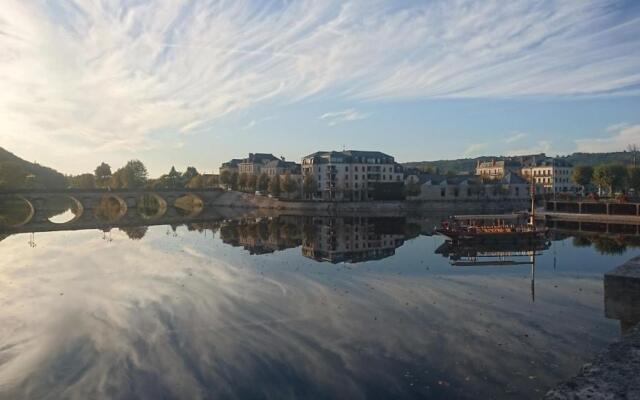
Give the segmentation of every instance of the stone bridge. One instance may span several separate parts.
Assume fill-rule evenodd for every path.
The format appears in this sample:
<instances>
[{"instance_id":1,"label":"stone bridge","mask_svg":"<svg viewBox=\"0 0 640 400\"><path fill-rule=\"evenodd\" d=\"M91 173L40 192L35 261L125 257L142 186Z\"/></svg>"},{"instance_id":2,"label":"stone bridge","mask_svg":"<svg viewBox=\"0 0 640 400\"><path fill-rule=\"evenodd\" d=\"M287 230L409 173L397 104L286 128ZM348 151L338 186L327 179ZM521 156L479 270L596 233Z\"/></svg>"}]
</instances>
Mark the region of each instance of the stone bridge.
<instances>
[{"instance_id":1,"label":"stone bridge","mask_svg":"<svg viewBox=\"0 0 640 400\"><path fill-rule=\"evenodd\" d=\"M68 189L66 190L42 190L6 191L0 192L0 207L8 202L19 203L21 211L19 219L9 222L0 220L0 230L8 233L96 228L118 225L131 226L182 223L191 220L199 220L216 217L214 210L218 200L226 193L221 189L146 190L124 189L117 190L85 189ZM73 214L70 220L60 223L52 222L51 216L71 209ZM0 219L7 211L0 209Z\"/></svg>"}]
</instances>

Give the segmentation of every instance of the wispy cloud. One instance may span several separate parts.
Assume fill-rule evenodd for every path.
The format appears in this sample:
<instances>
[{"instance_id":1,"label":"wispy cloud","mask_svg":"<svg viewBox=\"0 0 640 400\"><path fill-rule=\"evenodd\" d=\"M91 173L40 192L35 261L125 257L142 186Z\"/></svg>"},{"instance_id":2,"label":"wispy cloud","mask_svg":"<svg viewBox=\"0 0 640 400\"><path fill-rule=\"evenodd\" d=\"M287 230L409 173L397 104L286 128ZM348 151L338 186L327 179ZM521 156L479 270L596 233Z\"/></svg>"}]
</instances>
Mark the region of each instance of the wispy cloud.
<instances>
[{"instance_id":1,"label":"wispy cloud","mask_svg":"<svg viewBox=\"0 0 640 400\"><path fill-rule=\"evenodd\" d=\"M528 136L526 133L520 132L514 132L512 136L508 137L505 141L507 143L513 143L525 138Z\"/></svg>"},{"instance_id":2,"label":"wispy cloud","mask_svg":"<svg viewBox=\"0 0 640 400\"><path fill-rule=\"evenodd\" d=\"M482 152L487 150L488 148L488 143L475 143L477 144L472 144L467 147L463 153L465 157L473 157L480 156Z\"/></svg>"},{"instance_id":3,"label":"wispy cloud","mask_svg":"<svg viewBox=\"0 0 640 400\"><path fill-rule=\"evenodd\" d=\"M628 125L630 124L616 124L607 128L607 132L609 133L609 137L599 138L582 139L576 140L577 151L582 152L603 152L622 151L626 150L629 145L635 145L640 146L640 124Z\"/></svg>"},{"instance_id":4,"label":"wispy cloud","mask_svg":"<svg viewBox=\"0 0 640 400\"><path fill-rule=\"evenodd\" d=\"M524 155L536 154L543 153L550 155L553 150L553 146L551 141L547 140L541 140L533 145L526 148L507 150L506 154L511 156Z\"/></svg>"},{"instance_id":5,"label":"wispy cloud","mask_svg":"<svg viewBox=\"0 0 640 400\"><path fill-rule=\"evenodd\" d=\"M640 22L638 16L625 14L614 0L559 1L478 1L456 0L410 3L326 0L273 3L238 0L230 3L211 1L134 2L119 0L104 2L32 2L5 0L0 15L0 81L0 108L3 145L39 146L90 151L152 148L169 132L181 133L206 132L211 123L224 115L267 102L286 104L313 97L384 100L409 98L618 95L638 94L640 58L633 56L640 47Z\"/></svg>"},{"instance_id":6,"label":"wispy cloud","mask_svg":"<svg viewBox=\"0 0 640 400\"><path fill-rule=\"evenodd\" d=\"M360 120L367 118L370 114L360 112L354 109L348 109L341 111L329 112L324 114L320 116L320 119L327 120L330 127L340 123L344 122Z\"/></svg>"},{"instance_id":7,"label":"wispy cloud","mask_svg":"<svg viewBox=\"0 0 640 400\"><path fill-rule=\"evenodd\" d=\"M275 119L275 117L271 116L267 117L258 119L253 119L243 126L243 129L246 130L252 129L252 128L261 123L264 122Z\"/></svg>"}]
</instances>

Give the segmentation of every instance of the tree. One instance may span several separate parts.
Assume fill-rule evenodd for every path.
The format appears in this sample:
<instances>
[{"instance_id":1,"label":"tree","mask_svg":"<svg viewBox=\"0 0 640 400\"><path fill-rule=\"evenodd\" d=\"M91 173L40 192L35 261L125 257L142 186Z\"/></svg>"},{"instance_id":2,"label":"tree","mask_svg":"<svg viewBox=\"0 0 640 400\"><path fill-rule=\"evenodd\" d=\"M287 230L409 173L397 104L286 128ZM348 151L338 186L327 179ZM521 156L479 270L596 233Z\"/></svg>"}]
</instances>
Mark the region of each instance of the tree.
<instances>
[{"instance_id":1,"label":"tree","mask_svg":"<svg viewBox=\"0 0 640 400\"><path fill-rule=\"evenodd\" d=\"M132 240L138 240L142 239L145 235L148 229L148 227L144 226L140 226L136 227L122 227L118 228L119 230L123 232Z\"/></svg>"},{"instance_id":2,"label":"tree","mask_svg":"<svg viewBox=\"0 0 640 400\"><path fill-rule=\"evenodd\" d=\"M237 186L242 190L246 189L248 182L248 175L245 173L241 173L243 174L239 174L237 180Z\"/></svg>"},{"instance_id":3,"label":"tree","mask_svg":"<svg viewBox=\"0 0 640 400\"><path fill-rule=\"evenodd\" d=\"M250 175L249 175L247 179L247 184L249 191L256 191L257 179L256 175L252 175L254 174Z\"/></svg>"},{"instance_id":4,"label":"tree","mask_svg":"<svg viewBox=\"0 0 640 400\"><path fill-rule=\"evenodd\" d=\"M130 188L135 187L135 182L134 184L135 179L133 175L133 171L124 167L117 169L112 175L110 182L110 186L114 188Z\"/></svg>"},{"instance_id":5,"label":"tree","mask_svg":"<svg viewBox=\"0 0 640 400\"><path fill-rule=\"evenodd\" d=\"M270 180L268 189L270 194L275 197L279 197L280 196L281 188L281 184L279 175L275 175Z\"/></svg>"},{"instance_id":6,"label":"tree","mask_svg":"<svg viewBox=\"0 0 640 400\"><path fill-rule=\"evenodd\" d=\"M420 195L421 189L420 184L417 182L411 182L406 185L405 190L405 194L408 196L416 196Z\"/></svg>"},{"instance_id":7,"label":"tree","mask_svg":"<svg viewBox=\"0 0 640 400\"><path fill-rule=\"evenodd\" d=\"M640 150L636 144L629 144L627 148L628 151L631 152L632 158L632 165L634 168L638 166L637 163L638 154Z\"/></svg>"},{"instance_id":8,"label":"tree","mask_svg":"<svg viewBox=\"0 0 640 400\"><path fill-rule=\"evenodd\" d=\"M25 181L27 175L23 169L17 162L7 161L0 163L0 188L5 189L11 188L13 189L20 188L24 185Z\"/></svg>"},{"instance_id":9,"label":"tree","mask_svg":"<svg viewBox=\"0 0 640 400\"><path fill-rule=\"evenodd\" d=\"M97 166L94 172L95 182L99 187L103 187L107 185L112 177L112 173L110 165L103 162L98 166Z\"/></svg>"},{"instance_id":10,"label":"tree","mask_svg":"<svg viewBox=\"0 0 640 400\"><path fill-rule=\"evenodd\" d=\"M183 174L177 171L173 165L168 174L163 177L163 180L165 180L165 187L173 189L178 189L176 188L184 187L182 180Z\"/></svg>"},{"instance_id":11,"label":"tree","mask_svg":"<svg viewBox=\"0 0 640 400\"><path fill-rule=\"evenodd\" d=\"M572 179L574 182L582 187L582 191L584 194L584 189L586 185L587 185L592 181L594 173L592 166L576 166L573 170L572 175Z\"/></svg>"},{"instance_id":12,"label":"tree","mask_svg":"<svg viewBox=\"0 0 640 400\"><path fill-rule=\"evenodd\" d=\"M640 167L629 167L628 169L627 180L627 186L630 188L635 190L636 194L640 193Z\"/></svg>"},{"instance_id":13,"label":"tree","mask_svg":"<svg viewBox=\"0 0 640 400\"><path fill-rule=\"evenodd\" d=\"M599 165L594 169L593 176L593 181L601 187L608 188L610 196L614 194L616 189L621 187L624 183L627 173L626 169L621 164L607 164L603 165Z\"/></svg>"},{"instance_id":14,"label":"tree","mask_svg":"<svg viewBox=\"0 0 640 400\"><path fill-rule=\"evenodd\" d=\"M218 187L220 182L220 178L219 175L199 175L202 177L202 181L203 187L211 188L214 187Z\"/></svg>"},{"instance_id":15,"label":"tree","mask_svg":"<svg viewBox=\"0 0 640 400\"><path fill-rule=\"evenodd\" d=\"M204 180L202 176L203 175L197 175L193 177L192 177L188 183L186 185L187 188L192 189L200 189L204 187Z\"/></svg>"},{"instance_id":16,"label":"tree","mask_svg":"<svg viewBox=\"0 0 640 400\"><path fill-rule=\"evenodd\" d=\"M190 165L182 175L183 182L188 182L194 177L200 175L196 168L191 166Z\"/></svg>"},{"instance_id":17,"label":"tree","mask_svg":"<svg viewBox=\"0 0 640 400\"><path fill-rule=\"evenodd\" d=\"M233 190L237 190L238 188L239 177L239 173L234 171L231 175L230 182L231 183L231 187Z\"/></svg>"},{"instance_id":18,"label":"tree","mask_svg":"<svg viewBox=\"0 0 640 400\"><path fill-rule=\"evenodd\" d=\"M137 188L144 187L148 177L148 173L146 168L142 162L138 160L131 160L123 167L126 171L126 175L128 182L126 188Z\"/></svg>"},{"instance_id":19,"label":"tree","mask_svg":"<svg viewBox=\"0 0 640 400\"><path fill-rule=\"evenodd\" d=\"M303 188L305 195L309 195L315 192L316 187L315 186L315 181L312 175L311 174L307 172L304 177L303 182Z\"/></svg>"},{"instance_id":20,"label":"tree","mask_svg":"<svg viewBox=\"0 0 640 400\"><path fill-rule=\"evenodd\" d=\"M78 188L91 189L96 187L96 180L94 174L87 173L83 174L69 177L69 183L70 187L74 188Z\"/></svg>"},{"instance_id":21,"label":"tree","mask_svg":"<svg viewBox=\"0 0 640 400\"><path fill-rule=\"evenodd\" d=\"M257 190L261 191L265 191L268 189L269 185L269 177L266 173L262 173L259 177L257 181Z\"/></svg>"},{"instance_id":22,"label":"tree","mask_svg":"<svg viewBox=\"0 0 640 400\"><path fill-rule=\"evenodd\" d=\"M225 170L221 172L219 176L220 182L224 185L228 187L231 183L231 175L230 171L226 170Z\"/></svg>"},{"instance_id":23,"label":"tree","mask_svg":"<svg viewBox=\"0 0 640 400\"><path fill-rule=\"evenodd\" d=\"M289 172L286 172L284 176L281 186L282 186L282 190L287 193L288 197L293 193L296 191L298 186L296 182L291 176Z\"/></svg>"}]
</instances>

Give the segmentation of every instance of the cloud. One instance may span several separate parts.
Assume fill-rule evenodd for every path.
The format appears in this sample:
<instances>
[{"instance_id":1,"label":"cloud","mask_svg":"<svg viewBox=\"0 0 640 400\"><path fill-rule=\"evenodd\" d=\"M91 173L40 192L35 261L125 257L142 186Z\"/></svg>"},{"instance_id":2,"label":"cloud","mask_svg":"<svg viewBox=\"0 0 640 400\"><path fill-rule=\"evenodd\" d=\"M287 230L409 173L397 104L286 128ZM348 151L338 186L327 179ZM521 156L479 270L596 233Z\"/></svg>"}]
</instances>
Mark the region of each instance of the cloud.
<instances>
[{"instance_id":1,"label":"cloud","mask_svg":"<svg viewBox=\"0 0 640 400\"><path fill-rule=\"evenodd\" d=\"M505 142L508 143L512 143L520 140L528 136L526 133L520 132L514 132L514 134L506 139Z\"/></svg>"},{"instance_id":2,"label":"cloud","mask_svg":"<svg viewBox=\"0 0 640 400\"><path fill-rule=\"evenodd\" d=\"M270 116L259 119L254 119L250 121L245 125L243 126L243 130L247 130L251 129L256 126L256 125L261 123L264 122L275 119L275 117L271 116Z\"/></svg>"},{"instance_id":3,"label":"cloud","mask_svg":"<svg viewBox=\"0 0 640 400\"><path fill-rule=\"evenodd\" d=\"M580 139L576 140L577 152L607 152L622 151L626 150L629 145L640 145L640 124L631 125L625 124L617 124L608 127L607 131L610 135L609 137L601 138Z\"/></svg>"},{"instance_id":4,"label":"cloud","mask_svg":"<svg viewBox=\"0 0 640 400\"><path fill-rule=\"evenodd\" d=\"M633 56L640 46L640 22L613 0L549 1L533 4L527 1L441 1L409 3L329 0L270 3L249 1L180 1L162 2L113 0L108 2L32 2L5 0L0 15L0 77L3 86L0 92L0 129L4 146L90 152L153 149L169 134L205 133L220 117L261 104L288 104L311 98L373 100L420 98L486 98L524 96L581 96L638 94L640 58Z\"/></svg>"},{"instance_id":5,"label":"cloud","mask_svg":"<svg viewBox=\"0 0 640 400\"><path fill-rule=\"evenodd\" d=\"M466 157L471 157L480 156L482 152L487 150L488 146L488 143L475 143L477 144L472 144L466 148L463 154Z\"/></svg>"},{"instance_id":6,"label":"cloud","mask_svg":"<svg viewBox=\"0 0 640 400\"><path fill-rule=\"evenodd\" d=\"M543 153L548 154L552 153L553 147L552 142L548 140L540 140L534 145L530 147L519 149L515 149L509 150L505 153L510 156L527 155Z\"/></svg>"},{"instance_id":7,"label":"cloud","mask_svg":"<svg viewBox=\"0 0 640 400\"><path fill-rule=\"evenodd\" d=\"M348 110L338 111L326 113L320 116L320 119L327 120L330 127L340 123L344 122L360 120L367 118L370 114L362 113L354 109L346 109Z\"/></svg>"}]
</instances>

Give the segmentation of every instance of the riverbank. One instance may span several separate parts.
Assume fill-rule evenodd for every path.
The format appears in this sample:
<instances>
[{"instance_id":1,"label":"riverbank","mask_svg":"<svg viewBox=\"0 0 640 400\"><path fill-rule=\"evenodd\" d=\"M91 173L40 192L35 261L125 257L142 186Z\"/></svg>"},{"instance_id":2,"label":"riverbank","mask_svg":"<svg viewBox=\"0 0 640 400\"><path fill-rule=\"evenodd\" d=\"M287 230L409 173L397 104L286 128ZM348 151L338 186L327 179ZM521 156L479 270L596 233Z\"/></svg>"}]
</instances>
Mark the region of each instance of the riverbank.
<instances>
[{"instance_id":1,"label":"riverbank","mask_svg":"<svg viewBox=\"0 0 640 400\"><path fill-rule=\"evenodd\" d=\"M528 201L514 200L476 200L416 201L375 201L353 202L335 202L301 201L271 198L264 196L257 196L250 194L230 191L222 194L216 199L213 205L224 207L233 207L254 208L285 211L296 213L328 213L332 214L339 213L371 213L387 215L420 213L424 212L469 213L495 213L508 212L526 209L528 205Z\"/></svg>"},{"instance_id":2,"label":"riverbank","mask_svg":"<svg viewBox=\"0 0 640 400\"><path fill-rule=\"evenodd\" d=\"M545 398L549 400L598 399L614 400L621 399L640 399L640 257L636 257L605 275L605 313L608 318L619 319L621 324L621 330L623 337L618 341L610 345L590 363L584 365L579 373L574 378L562 383L547 393Z\"/></svg>"}]
</instances>

